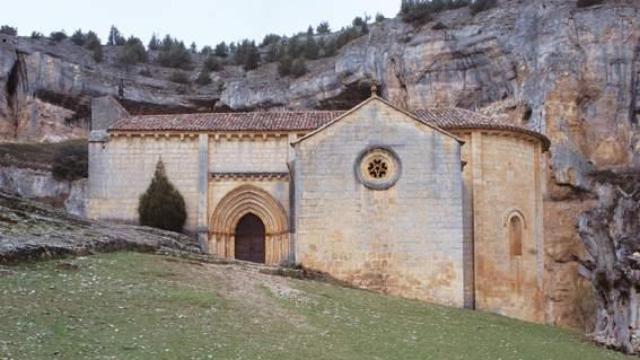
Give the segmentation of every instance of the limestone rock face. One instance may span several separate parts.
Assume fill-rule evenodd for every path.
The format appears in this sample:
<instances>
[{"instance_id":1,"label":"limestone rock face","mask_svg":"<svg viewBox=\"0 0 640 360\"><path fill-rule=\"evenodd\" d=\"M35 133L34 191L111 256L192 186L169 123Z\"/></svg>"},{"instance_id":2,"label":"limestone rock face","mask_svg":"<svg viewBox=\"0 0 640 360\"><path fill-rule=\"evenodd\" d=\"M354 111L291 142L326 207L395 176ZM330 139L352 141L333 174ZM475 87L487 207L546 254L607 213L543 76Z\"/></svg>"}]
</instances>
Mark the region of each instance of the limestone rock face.
<instances>
[{"instance_id":1,"label":"limestone rock face","mask_svg":"<svg viewBox=\"0 0 640 360\"><path fill-rule=\"evenodd\" d=\"M56 44L43 40L9 37L0 37L0 136L6 139L45 141L86 135L89 98L99 95L117 95L121 79L124 86L122 103L132 112L146 112L347 108L369 96L368 85L375 80L381 85L383 96L394 103L412 110L435 105L455 105L529 124L543 131L552 141L548 164L549 194L546 200L545 228L554 230L546 233L548 262L545 288L553 306L547 310L547 320L561 325L582 326L591 322L574 303L581 285L575 270L584 252L575 228L578 214L597 204L591 172L640 166L640 2L632 0L608 0L599 5L577 9L575 1L561 0L526 1L518 0L501 0L496 8L472 16L466 8L439 13L432 22L418 28L393 18L371 26L371 32L342 48L336 57L307 62L309 73L299 79L279 78L276 64L268 64L248 73L233 65L212 74L212 84L205 86L175 84L167 80L173 70L145 64L125 68L116 66L117 48L105 46L105 61L97 65L87 51L66 41ZM203 59L196 58L192 79L197 76ZM442 23L438 30L432 28L436 22Z\"/></svg>"},{"instance_id":2,"label":"limestone rock face","mask_svg":"<svg viewBox=\"0 0 640 360\"><path fill-rule=\"evenodd\" d=\"M85 255L101 251L130 250L139 250L149 252L158 251L188 255L199 254L200 250L194 240L186 235L145 227L117 224L108 224L84 219L50 207L2 192L0 192L0 213L4 216L0 217L0 264L73 255Z\"/></svg>"},{"instance_id":3,"label":"limestone rock face","mask_svg":"<svg viewBox=\"0 0 640 360\"><path fill-rule=\"evenodd\" d=\"M0 190L20 196L26 199L36 200L48 203L56 207L63 208L71 214L83 217L86 217L87 187L87 179L80 179L73 181L57 180L49 170L39 170L26 168L8 167L0 166Z\"/></svg>"}]
</instances>

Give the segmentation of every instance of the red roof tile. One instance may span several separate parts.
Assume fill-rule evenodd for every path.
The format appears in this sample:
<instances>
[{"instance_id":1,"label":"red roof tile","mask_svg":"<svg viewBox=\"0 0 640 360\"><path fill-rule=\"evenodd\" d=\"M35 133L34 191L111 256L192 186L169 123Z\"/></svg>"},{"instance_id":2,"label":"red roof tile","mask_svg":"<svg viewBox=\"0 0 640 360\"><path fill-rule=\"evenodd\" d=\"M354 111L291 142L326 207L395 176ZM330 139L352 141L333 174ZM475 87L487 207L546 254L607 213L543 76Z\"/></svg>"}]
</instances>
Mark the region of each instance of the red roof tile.
<instances>
[{"instance_id":1,"label":"red roof tile","mask_svg":"<svg viewBox=\"0 0 640 360\"><path fill-rule=\"evenodd\" d=\"M306 111L304 112L263 112L241 113L210 113L163 115L143 115L126 118L120 120L110 127L109 131L223 131L227 132L242 131L308 131L313 130L342 115L344 111Z\"/></svg>"},{"instance_id":2,"label":"red roof tile","mask_svg":"<svg viewBox=\"0 0 640 360\"><path fill-rule=\"evenodd\" d=\"M164 131L187 131L194 132L203 131L226 132L257 131L312 131L328 123L342 115L346 111L301 111L297 112L262 112L240 113L211 113L156 115L141 115L128 117L120 120L110 127L109 131L113 132L122 131L139 131L143 132ZM469 110L458 108L438 108L414 111L416 117L427 123L448 131L453 130L476 129L499 130L512 131L526 134L540 139L548 148L549 142L547 137L536 131L520 125L514 124L479 114Z\"/></svg>"}]
</instances>

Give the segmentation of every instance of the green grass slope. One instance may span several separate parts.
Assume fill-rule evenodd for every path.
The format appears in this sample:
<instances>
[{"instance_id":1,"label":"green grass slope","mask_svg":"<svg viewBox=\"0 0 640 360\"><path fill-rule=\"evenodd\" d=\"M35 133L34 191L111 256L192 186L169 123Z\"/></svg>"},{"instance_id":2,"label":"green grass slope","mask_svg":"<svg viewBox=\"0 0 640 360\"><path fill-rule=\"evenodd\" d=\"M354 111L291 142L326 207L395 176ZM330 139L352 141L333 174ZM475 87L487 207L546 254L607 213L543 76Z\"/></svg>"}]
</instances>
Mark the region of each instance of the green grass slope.
<instances>
[{"instance_id":1,"label":"green grass slope","mask_svg":"<svg viewBox=\"0 0 640 360\"><path fill-rule=\"evenodd\" d=\"M234 265L205 264L159 256L122 252L70 259L27 264L14 267L0 267L0 358L29 359L381 359L626 359L622 355L599 348L583 340L579 334L544 326L530 324L485 313L440 307L313 281L305 281L267 275Z\"/></svg>"}]
</instances>

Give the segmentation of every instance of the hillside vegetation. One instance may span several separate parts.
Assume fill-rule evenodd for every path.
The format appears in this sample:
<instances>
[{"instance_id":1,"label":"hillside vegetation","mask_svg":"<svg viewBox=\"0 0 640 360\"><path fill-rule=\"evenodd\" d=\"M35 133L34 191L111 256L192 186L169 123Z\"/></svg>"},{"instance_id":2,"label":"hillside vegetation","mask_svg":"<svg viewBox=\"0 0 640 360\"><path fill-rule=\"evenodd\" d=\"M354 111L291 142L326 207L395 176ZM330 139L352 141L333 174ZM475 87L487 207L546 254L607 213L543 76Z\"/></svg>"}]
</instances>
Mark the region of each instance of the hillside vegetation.
<instances>
[{"instance_id":1,"label":"hillside vegetation","mask_svg":"<svg viewBox=\"0 0 640 360\"><path fill-rule=\"evenodd\" d=\"M154 255L122 252L0 268L0 357L20 359L134 358L139 359L479 359L626 359L623 355L608 351L586 342L577 334L559 329L530 324L484 313L435 306L313 281L304 281L263 274L250 267L207 264Z\"/></svg>"}]
</instances>

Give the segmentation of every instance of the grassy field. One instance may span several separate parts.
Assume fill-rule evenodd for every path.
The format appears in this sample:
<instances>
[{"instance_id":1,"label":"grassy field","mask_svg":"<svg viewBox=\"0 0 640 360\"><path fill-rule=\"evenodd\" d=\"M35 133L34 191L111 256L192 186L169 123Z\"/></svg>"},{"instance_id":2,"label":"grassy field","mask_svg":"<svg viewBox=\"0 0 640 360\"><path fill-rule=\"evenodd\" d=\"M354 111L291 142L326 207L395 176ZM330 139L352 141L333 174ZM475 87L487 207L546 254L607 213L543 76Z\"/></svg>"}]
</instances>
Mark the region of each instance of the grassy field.
<instances>
[{"instance_id":1,"label":"grassy field","mask_svg":"<svg viewBox=\"0 0 640 360\"><path fill-rule=\"evenodd\" d=\"M202 264L158 256L133 253L115 253L86 257L0 268L0 358L19 359L384 359L627 359L622 355L599 348L583 340L579 334L554 328L530 324L484 313L440 307L317 282L296 280L262 274L232 265Z\"/></svg>"}]
</instances>

